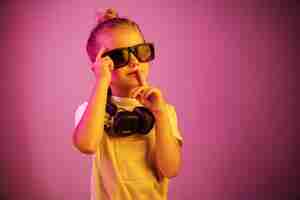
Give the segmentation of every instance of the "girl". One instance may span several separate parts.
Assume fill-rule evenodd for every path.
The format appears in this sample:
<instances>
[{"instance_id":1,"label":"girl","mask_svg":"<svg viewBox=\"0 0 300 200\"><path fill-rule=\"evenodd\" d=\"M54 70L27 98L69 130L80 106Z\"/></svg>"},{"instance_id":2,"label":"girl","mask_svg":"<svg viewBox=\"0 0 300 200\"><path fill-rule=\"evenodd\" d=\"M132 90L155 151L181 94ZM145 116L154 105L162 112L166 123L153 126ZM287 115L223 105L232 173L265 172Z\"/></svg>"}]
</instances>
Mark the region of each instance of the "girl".
<instances>
[{"instance_id":1,"label":"girl","mask_svg":"<svg viewBox=\"0 0 300 200\"><path fill-rule=\"evenodd\" d=\"M175 177L179 171L181 163L181 152L182 138L177 125L176 113L174 107L167 103L159 89L151 86L147 81L150 66L148 62L154 59L154 44L146 42L138 25L130 19L119 17L115 10L107 9L99 18L98 23L91 33L87 43L87 52L92 63L91 68L95 75L96 82L89 100L80 105L77 109L75 115L75 129L73 135L73 144L80 152L92 155L93 163L91 182L91 200L140 200L144 199L161 200L167 199L168 183L169 178ZM146 121L147 128L125 136L119 136L115 133L118 128L112 129L113 125L117 124L116 115L119 111L125 113L128 120L132 120L128 116L136 117L137 113L144 113ZM124 121L121 127L131 129L134 123ZM137 111L137 107L145 108ZM111 108L116 110L110 113ZM112 108L107 105L114 105ZM143 130L144 134L139 134ZM119 114L122 118L124 115Z\"/></svg>"}]
</instances>

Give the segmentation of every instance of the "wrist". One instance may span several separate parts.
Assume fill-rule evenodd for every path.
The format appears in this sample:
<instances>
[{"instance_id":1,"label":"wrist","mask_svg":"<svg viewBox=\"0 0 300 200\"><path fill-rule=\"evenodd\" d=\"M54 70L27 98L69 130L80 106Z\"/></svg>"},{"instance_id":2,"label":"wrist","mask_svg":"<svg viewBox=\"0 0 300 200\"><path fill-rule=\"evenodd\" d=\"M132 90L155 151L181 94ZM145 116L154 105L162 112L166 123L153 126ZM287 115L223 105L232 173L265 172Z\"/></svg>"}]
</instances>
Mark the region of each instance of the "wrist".
<instances>
[{"instance_id":1,"label":"wrist","mask_svg":"<svg viewBox=\"0 0 300 200\"><path fill-rule=\"evenodd\" d=\"M167 104L164 104L152 110L152 112L155 117L156 118L157 118L167 115Z\"/></svg>"},{"instance_id":2,"label":"wrist","mask_svg":"<svg viewBox=\"0 0 300 200\"><path fill-rule=\"evenodd\" d=\"M101 84L108 85L108 87L110 83L110 79L107 77L100 77L96 79L96 82L97 84Z\"/></svg>"}]
</instances>

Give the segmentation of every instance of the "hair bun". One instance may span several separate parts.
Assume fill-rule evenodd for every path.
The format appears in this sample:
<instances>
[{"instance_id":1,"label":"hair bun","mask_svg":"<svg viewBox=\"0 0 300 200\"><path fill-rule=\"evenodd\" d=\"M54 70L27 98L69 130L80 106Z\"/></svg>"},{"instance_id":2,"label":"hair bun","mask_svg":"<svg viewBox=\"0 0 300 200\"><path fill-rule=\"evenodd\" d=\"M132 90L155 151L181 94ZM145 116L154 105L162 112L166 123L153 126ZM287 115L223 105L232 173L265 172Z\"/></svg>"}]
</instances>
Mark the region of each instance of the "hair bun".
<instances>
[{"instance_id":1,"label":"hair bun","mask_svg":"<svg viewBox=\"0 0 300 200\"><path fill-rule=\"evenodd\" d=\"M117 18L119 17L117 12L116 10L112 8L109 8L104 11L101 10L97 11L97 21L98 23L102 23L108 20L112 19Z\"/></svg>"}]
</instances>

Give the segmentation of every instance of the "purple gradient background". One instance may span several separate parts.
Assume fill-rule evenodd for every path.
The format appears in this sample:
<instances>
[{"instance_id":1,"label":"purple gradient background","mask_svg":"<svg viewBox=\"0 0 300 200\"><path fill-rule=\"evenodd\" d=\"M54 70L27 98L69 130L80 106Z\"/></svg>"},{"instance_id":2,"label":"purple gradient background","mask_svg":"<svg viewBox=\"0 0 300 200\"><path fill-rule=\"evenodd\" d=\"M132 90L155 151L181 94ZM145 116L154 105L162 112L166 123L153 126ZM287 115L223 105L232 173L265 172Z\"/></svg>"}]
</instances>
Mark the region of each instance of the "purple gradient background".
<instances>
[{"instance_id":1,"label":"purple gradient background","mask_svg":"<svg viewBox=\"0 0 300 200\"><path fill-rule=\"evenodd\" d=\"M46 200L59 199L89 199L91 161L89 157L81 154L72 147L71 140L74 123L74 113L77 106L89 97L95 80L89 68L89 61L85 51L85 43L89 33L95 22L95 12L97 8L115 7L122 16L128 16L140 24L147 40L154 42L157 48L157 58L152 65L150 82L161 88L166 97L177 109L179 122L185 142L183 148L183 167L180 175L171 181L169 192L170 199L175 200L199 199L204 200L240 200L293 199L299 198L299 173L295 170L298 164L296 155L299 136L295 135L298 128L296 110L300 108L296 100L296 56L297 40L295 30L297 7L272 1L216 1L208 0L162 1L158 0L146 1L83 1L54 0L50 1L13 1L1 2L1 58L2 62L1 95L2 112L1 119L1 194L0 199L42 199Z\"/></svg>"}]
</instances>

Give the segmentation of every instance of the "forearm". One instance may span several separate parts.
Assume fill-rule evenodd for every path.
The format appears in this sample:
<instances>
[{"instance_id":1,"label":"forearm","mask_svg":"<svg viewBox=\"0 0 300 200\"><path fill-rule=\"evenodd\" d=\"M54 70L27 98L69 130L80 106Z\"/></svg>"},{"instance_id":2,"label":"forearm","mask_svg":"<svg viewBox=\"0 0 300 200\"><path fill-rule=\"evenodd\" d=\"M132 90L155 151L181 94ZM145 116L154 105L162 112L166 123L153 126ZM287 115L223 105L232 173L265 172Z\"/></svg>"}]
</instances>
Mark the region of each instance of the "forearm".
<instances>
[{"instance_id":1,"label":"forearm","mask_svg":"<svg viewBox=\"0 0 300 200\"><path fill-rule=\"evenodd\" d=\"M155 115L156 119L156 131L155 154L155 160L157 168L158 168L163 175L169 177L173 177L177 175L178 174L181 163L181 150L176 138L173 135L171 131L171 125L169 119L169 117L166 112L162 112L161 114L157 114Z\"/></svg>"},{"instance_id":2,"label":"forearm","mask_svg":"<svg viewBox=\"0 0 300 200\"><path fill-rule=\"evenodd\" d=\"M99 144L103 134L104 121L105 111L107 96L107 92L109 85L108 81L104 79L98 79L93 89L92 94L90 97L88 105L80 121L74 131L73 136L73 142L74 146L84 153L90 154L94 153L96 149L98 144Z\"/></svg>"}]
</instances>

